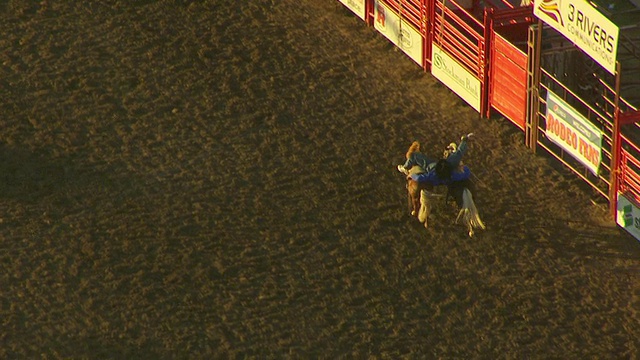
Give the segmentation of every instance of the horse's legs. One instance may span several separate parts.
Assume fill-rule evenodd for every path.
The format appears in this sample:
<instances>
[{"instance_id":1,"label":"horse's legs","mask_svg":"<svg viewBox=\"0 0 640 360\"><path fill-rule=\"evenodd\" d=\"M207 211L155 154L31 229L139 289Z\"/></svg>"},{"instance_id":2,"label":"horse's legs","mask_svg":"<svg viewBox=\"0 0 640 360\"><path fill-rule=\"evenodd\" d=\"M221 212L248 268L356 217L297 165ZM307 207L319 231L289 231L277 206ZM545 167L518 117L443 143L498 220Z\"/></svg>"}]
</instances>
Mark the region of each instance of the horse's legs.
<instances>
[{"instance_id":1,"label":"horse's legs","mask_svg":"<svg viewBox=\"0 0 640 360\"><path fill-rule=\"evenodd\" d=\"M420 207L420 192L421 188L419 183L412 180L408 179L406 187L408 192L411 211L411 215L417 218Z\"/></svg>"},{"instance_id":2,"label":"horse's legs","mask_svg":"<svg viewBox=\"0 0 640 360\"><path fill-rule=\"evenodd\" d=\"M413 217L415 209L414 201L414 197L412 191L411 186L409 182L407 182L406 186L408 198L408 207L410 212Z\"/></svg>"},{"instance_id":3,"label":"horse's legs","mask_svg":"<svg viewBox=\"0 0 640 360\"><path fill-rule=\"evenodd\" d=\"M413 196L413 209L411 215L417 217L420 206L420 201L419 196Z\"/></svg>"}]
</instances>

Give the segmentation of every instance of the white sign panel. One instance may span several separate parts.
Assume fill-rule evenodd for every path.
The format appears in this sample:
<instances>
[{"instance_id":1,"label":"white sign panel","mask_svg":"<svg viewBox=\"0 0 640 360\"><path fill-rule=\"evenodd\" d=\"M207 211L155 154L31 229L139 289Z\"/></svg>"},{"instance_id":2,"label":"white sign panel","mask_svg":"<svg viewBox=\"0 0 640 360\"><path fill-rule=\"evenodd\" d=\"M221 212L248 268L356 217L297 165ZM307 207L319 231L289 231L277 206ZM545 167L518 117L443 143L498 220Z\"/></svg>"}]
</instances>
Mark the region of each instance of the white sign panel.
<instances>
[{"instance_id":1,"label":"white sign panel","mask_svg":"<svg viewBox=\"0 0 640 360\"><path fill-rule=\"evenodd\" d=\"M622 194L618 192L617 199L617 213L616 220L617 224L623 228L627 231L638 240L640 241L640 210Z\"/></svg>"},{"instance_id":2,"label":"white sign panel","mask_svg":"<svg viewBox=\"0 0 640 360\"><path fill-rule=\"evenodd\" d=\"M383 3L375 1L374 26L377 30L393 43L401 49L412 59L421 66L423 65L423 39L419 32L413 28L410 24L400 18L397 13L393 11Z\"/></svg>"},{"instance_id":3,"label":"white sign panel","mask_svg":"<svg viewBox=\"0 0 640 360\"><path fill-rule=\"evenodd\" d=\"M581 115L573 108L555 94L548 90L546 99L547 103L546 110L546 124L545 135L553 142L561 147L588 168L596 176L601 162L603 132Z\"/></svg>"},{"instance_id":4,"label":"white sign panel","mask_svg":"<svg viewBox=\"0 0 640 360\"><path fill-rule=\"evenodd\" d=\"M473 74L460 64L434 43L432 43L432 56L431 60L432 64L431 71L433 75L453 91L477 111L480 112L481 85L480 80L476 78Z\"/></svg>"},{"instance_id":5,"label":"white sign panel","mask_svg":"<svg viewBox=\"0 0 640 360\"><path fill-rule=\"evenodd\" d=\"M561 33L580 48L612 74L615 74L616 61L618 42L619 28L585 0L534 0L534 14L540 19Z\"/></svg>"},{"instance_id":6,"label":"white sign panel","mask_svg":"<svg viewBox=\"0 0 640 360\"><path fill-rule=\"evenodd\" d=\"M365 20L365 0L340 0L341 3L348 8L359 17L363 20Z\"/></svg>"}]
</instances>

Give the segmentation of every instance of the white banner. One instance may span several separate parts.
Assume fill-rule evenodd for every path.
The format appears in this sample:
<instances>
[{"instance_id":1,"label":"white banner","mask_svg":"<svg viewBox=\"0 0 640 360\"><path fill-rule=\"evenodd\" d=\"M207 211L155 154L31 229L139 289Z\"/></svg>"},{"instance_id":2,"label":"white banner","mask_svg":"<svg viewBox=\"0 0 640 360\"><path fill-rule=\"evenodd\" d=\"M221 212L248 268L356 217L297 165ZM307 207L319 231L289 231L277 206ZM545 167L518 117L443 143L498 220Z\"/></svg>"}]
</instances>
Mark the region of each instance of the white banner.
<instances>
[{"instance_id":1,"label":"white banner","mask_svg":"<svg viewBox=\"0 0 640 360\"><path fill-rule=\"evenodd\" d=\"M581 115L573 108L551 91L547 91L546 122L545 135L553 142L561 147L588 168L594 175L598 175L598 170L601 162L602 144L603 132Z\"/></svg>"},{"instance_id":2,"label":"white banner","mask_svg":"<svg viewBox=\"0 0 640 360\"><path fill-rule=\"evenodd\" d=\"M394 44L404 51L408 56L421 66L423 66L423 39L419 32L412 27L408 22L401 20L398 14L384 4L376 0L374 17L375 17L374 27L382 34Z\"/></svg>"},{"instance_id":3,"label":"white banner","mask_svg":"<svg viewBox=\"0 0 640 360\"><path fill-rule=\"evenodd\" d=\"M359 17L363 20L365 20L365 0L339 0L342 4L348 8Z\"/></svg>"},{"instance_id":4,"label":"white banner","mask_svg":"<svg viewBox=\"0 0 640 360\"><path fill-rule=\"evenodd\" d=\"M460 64L434 43L432 43L432 64L431 71L433 75L453 91L477 111L480 112L481 85L480 80L476 78L473 74Z\"/></svg>"},{"instance_id":5,"label":"white banner","mask_svg":"<svg viewBox=\"0 0 640 360\"><path fill-rule=\"evenodd\" d=\"M627 231L638 240L640 241L640 210L622 194L618 192L617 197L617 213L616 220L617 224L623 228Z\"/></svg>"},{"instance_id":6,"label":"white banner","mask_svg":"<svg viewBox=\"0 0 640 360\"><path fill-rule=\"evenodd\" d=\"M558 31L580 48L612 74L615 74L619 29L615 24L584 0L534 0L534 15Z\"/></svg>"}]
</instances>

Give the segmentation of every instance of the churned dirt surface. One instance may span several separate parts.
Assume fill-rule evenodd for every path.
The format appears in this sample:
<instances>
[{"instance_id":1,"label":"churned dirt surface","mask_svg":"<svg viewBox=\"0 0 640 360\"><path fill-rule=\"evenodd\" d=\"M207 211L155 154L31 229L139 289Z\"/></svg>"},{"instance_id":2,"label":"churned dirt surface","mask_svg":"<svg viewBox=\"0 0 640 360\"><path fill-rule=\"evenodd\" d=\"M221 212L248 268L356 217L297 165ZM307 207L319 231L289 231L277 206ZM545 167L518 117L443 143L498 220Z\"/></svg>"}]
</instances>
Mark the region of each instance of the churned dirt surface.
<instances>
[{"instance_id":1,"label":"churned dirt surface","mask_svg":"<svg viewBox=\"0 0 640 360\"><path fill-rule=\"evenodd\" d=\"M479 119L477 113L336 1L297 0L127 1L40 1L0 0L0 198L0 244L2 307L0 334L0 358L103 358L107 359L216 358L337 358L636 359L640 353L640 243L612 223L604 202L572 174L523 146L523 134L507 121ZM409 216L403 178L395 169L412 140L419 140L433 154L471 130L477 135L465 159L478 179L477 205L488 228L469 240L462 226L453 224L456 213L451 204L438 203L427 231Z\"/></svg>"}]
</instances>

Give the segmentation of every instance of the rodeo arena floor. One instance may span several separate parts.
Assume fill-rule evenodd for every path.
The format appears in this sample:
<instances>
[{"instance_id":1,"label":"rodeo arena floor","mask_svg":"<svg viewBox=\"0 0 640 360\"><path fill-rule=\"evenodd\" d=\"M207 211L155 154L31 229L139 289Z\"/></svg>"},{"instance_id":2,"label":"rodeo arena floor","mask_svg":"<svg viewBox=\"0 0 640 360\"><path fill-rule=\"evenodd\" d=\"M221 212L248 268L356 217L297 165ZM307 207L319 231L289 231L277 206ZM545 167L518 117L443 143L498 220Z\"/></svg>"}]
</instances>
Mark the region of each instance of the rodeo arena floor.
<instances>
[{"instance_id":1,"label":"rodeo arena floor","mask_svg":"<svg viewBox=\"0 0 640 360\"><path fill-rule=\"evenodd\" d=\"M554 160L525 148L521 131L499 117L484 118L336 0L90 1L0 1L0 87L2 118L0 125L0 250L2 302L0 359L222 359L233 358L348 359L637 359L640 355L640 242L616 225L604 200ZM476 133L463 160L476 177L476 205L486 227L470 239L464 226L455 223L457 210L453 202L435 201L427 230L409 212L404 176L396 170L414 139L432 156L440 156L445 145L470 132Z\"/></svg>"}]
</instances>

